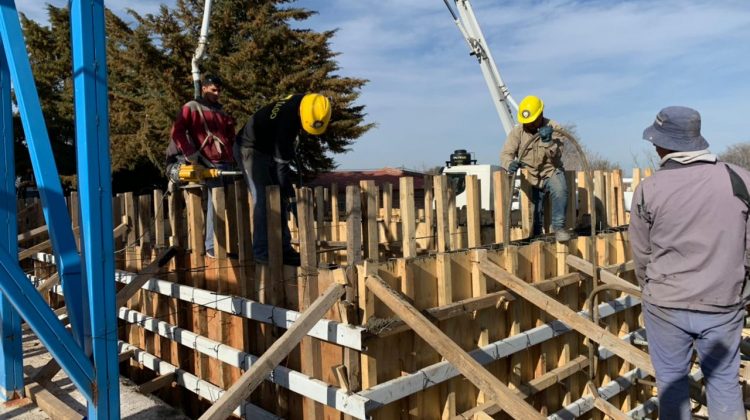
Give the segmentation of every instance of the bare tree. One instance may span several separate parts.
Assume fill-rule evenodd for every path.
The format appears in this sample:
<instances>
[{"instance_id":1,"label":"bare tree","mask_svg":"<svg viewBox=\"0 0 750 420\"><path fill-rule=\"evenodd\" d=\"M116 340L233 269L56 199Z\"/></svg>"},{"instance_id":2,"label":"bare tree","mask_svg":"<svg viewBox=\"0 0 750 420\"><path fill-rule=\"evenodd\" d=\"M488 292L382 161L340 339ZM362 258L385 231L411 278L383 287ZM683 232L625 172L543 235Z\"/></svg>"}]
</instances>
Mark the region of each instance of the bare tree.
<instances>
[{"instance_id":1,"label":"bare tree","mask_svg":"<svg viewBox=\"0 0 750 420\"><path fill-rule=\"evenodd\" d=\"M590 150L580 141L577 132L577 128L575 124L564 124L562 127L577 139L588 161L591 170L597 170L610 171L616 169L621 169L620 165L602 156L598 153ZM565 145L563 148L563 154L562 159L565 170L583 170L581 156L577 153L577 149L571 145Z\"/></svg>"},{"instance_id":2,"label":"bare tree","mask_svg":"<svg viewBox=\"0 0 750 420\"><path fill-rule=\"evenodd\" d=\"M750 142L745 142L732 145L727 148L727 150L719 155L719 160L737 165L749 170L750 170Z\"/></svg>"}]
</instances>

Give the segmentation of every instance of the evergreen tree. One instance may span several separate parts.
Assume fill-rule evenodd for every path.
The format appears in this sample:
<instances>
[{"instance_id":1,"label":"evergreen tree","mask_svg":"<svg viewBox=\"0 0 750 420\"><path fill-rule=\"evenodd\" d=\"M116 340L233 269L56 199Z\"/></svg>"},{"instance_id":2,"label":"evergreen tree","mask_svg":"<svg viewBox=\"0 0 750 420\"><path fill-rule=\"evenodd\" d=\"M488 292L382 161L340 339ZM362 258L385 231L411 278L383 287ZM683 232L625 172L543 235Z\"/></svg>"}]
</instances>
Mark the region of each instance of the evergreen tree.
<instances>
[{"instance_id":1,"label":"evergreen tree","mask_svg":"<svg viewBox=\"0 0 750 420\"><path fill-rule=\"evenodd\" d=\"M344 153L355 139L373 126L364 122L364 107L354 103L367 80L338 76L339 69L329 43L336 31L315 32L291 27L289 22L300 22L312 16L315 12L299 8L280 7L289 0L227 0L213 3L206 60L202 64L203 73L218 74L224 81L224 92L222 98L226 110L243 124L256 109L291 93L319 92L330 97L333 102L332 122L328 131L317 141L306 142L298 147L302 173L307 174L330 170L336 167L331 154ZM153 38L159 41L159 49L164 53L166 65L161 69L160 85L172 90L172 98L179 99L172 108L160 107L161 110L169 109L176 113L179 105L192 95L190 64L199 34L203 10L203 0L178 0L173 10L162 6L159 14L143 16L130 12Z\"/></svg>"},{"instance_id":2,"label":"evergreen tree","mask_svg":"<svg viewBox=\"0 0 750 420\"><path fill-rule=\"evenodd\" d=\"M226 0L213 4L207 59L201 65L203 73L217 74L226 82L222 99L228 112L237 118L240 125L258 108L290 93L319 92L331 97L334 104L332 122L327 133L317 141L304 142L299 148L303 174L309 174L333 169L335 165L332 155L346 152L355 139L373 126L364 122L364 106L354 104L366 80L341 76L329 43L336 31L317 32L292 28L290 24L308 19L314 12L298 8L282 7L288 0ZM182 104L193 97L190 63L198 40L203 9L203 0L178 0L174 8L162 7L158 13L143 16L132 10L128 12L135 22L129 24L108 10L106 16L110 127L113 179L117 191L153 185L163 172L164 156L172 123ZM56 152L60 173L71 174L75 172L73 143L74 137L69 10L48 5L49 26L43 26L22 16L22 23L46 121Z\"/></svg>"}]
</instances>

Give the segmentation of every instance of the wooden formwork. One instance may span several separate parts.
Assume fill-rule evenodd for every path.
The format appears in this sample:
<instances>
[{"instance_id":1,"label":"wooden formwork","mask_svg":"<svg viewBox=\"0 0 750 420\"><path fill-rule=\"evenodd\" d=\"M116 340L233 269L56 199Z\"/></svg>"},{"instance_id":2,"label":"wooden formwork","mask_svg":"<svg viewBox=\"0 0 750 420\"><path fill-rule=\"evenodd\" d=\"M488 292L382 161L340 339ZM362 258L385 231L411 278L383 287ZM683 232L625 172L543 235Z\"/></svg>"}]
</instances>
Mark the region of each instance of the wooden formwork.
<instances>
[{"instance_id":1,"label":"wooden formwork","mask_svg":"<svg viewBox=\"0 0 750 420\"><path fill-rule=\"evenodd\" d=\"M466 179L467 206L457 209L454 194L445 176L425 179L424 202L414 203L413 178L402 178L397 187L366 181L359 185L297 190L297 219L289 221L294 242L303 259L300 269L281 265L281 206L278 188L268 189L270 263L257 266L252 259L251 222L252 202L241 179L214 190L216 259L204 256L205 195L199 187L143 195L119 194L114 198L117 281L126 284L137 281L135 273L153 269L156 274L119 309L121 348L131 360L122 372L197 417L265 353L321 294L335 284L346 283L344 298L325 313L301 342L235 413L251 418L467 418L502 415L493 388L485 392L435 350L435 343L394 314L394 307L375 297L370 282L377 278L400 294L439 328L439 332L470 354L516 396L526 400L538 413L566 418L601 418L604 411L653 410L653 389L636 384L649 370L638 359L603 347L598 349L595 399L586 389L590 370L585 334L575 330L487 274L490 263L585 319L584 301L595 285L584 264L595 252L597 265L634 284L627 236L621 172L596 172L593 192L582 188L581 175L569 171L569 229L586 222L588 194L594 194L602 232L595 237L580 236L563 245L547 240L529 241L531 207L528 185L521 176L520 212L511 225L513 244L503 248L504 213L481 211L478 180L471 176ZM616 350L630 352L629 340L642 336L639 299L619 292L607 292L600 298L601 327L622 339ZM51 277L53 259L39 248L30 253L39 279ZM503 208L508 199L508 181L498 173L493 180L495 208ZM151 262L170 245L179 249L176 257L159 270Z\"/></svg>"}]
</instances>

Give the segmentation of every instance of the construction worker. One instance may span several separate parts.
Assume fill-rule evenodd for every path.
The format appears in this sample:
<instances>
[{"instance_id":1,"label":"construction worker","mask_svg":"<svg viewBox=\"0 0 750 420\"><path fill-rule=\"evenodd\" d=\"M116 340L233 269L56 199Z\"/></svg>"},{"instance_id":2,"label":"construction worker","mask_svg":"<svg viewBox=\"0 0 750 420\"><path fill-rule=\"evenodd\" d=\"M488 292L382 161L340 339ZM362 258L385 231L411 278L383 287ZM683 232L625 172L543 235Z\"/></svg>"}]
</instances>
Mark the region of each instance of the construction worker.
<instances>
[{"instance_id":1,"label":"construction worker","mask_svg":"<svg viewBox=\"0 0 750 420\"><path fill-rule=\"evenodd\" d=\"M254 201L253 224L253 251L256 262L268 263L268 229L266 219L266 187L270 185L280 185L283 204L294 201L295 194L291 179L292 173L290 165L295 159L297 140L306 141L310 135L315 136L323 134L327 129L331 116L331 103L327 97L315 93L291 95L263 107L253 114L238 134L235 146L235 155L242 168L249 189ZM283 262L287 265L300 266L300 256L291 246L291 238L287 223L287 206L282 204L282 222L280 227L282 234Z\"/></svg>"},{"instance_id":2,"label":"construction worker","mask_svg":"<svg viewBox=\"0 0 750 420\"><path fill-rule=\"evenodd\" d=\"M506 139L500 158L502 166L510 173L514 173L522 167L528 170L527 180L532 186L532 200L534 207L533 236L542 235L543 219L543 201L545 192L551 196L551 221L552 229L558 242L569 241L570 235L565 229L565 220L567 201L567 186L561 158L563 145L561 139L552 130L561 127L555 121L545 118L543 114L544 102L536 96L527 96L520 102L517 117L519 124L512 129ZM538 141L533 141L538 133L540 137Z\"/></svg>"},{"instance_id":3,"label":"construction worker","mask_svg":"<svg viewBox=\"0 0 750 420\"><path fill-rule=\"evenodd\" d=\"M748 213L750 173L737 166L721 162L708 150L709 144L700 133L701 119L697 111L684 107L669 107L661 110L652 125L645 129L642 137L653 144L661 160L659 170L639 184L634 193L629 232L637 278L642 288L643 311L651 359L655 368L661 419L691 419L688 378L692 365L693 347L697 351L707 390L709 418L728 420L746 418L739 378L741 334L744 322L747 290L745 286L748 244Z\"/></svg>"},{"instance_id":4,"label":"construction worker","mask_svg":"<svg viewBox=\"0 0 750 420\"><path fill-rule=\"evenodd\" d=\"M201 165L224 170L230 169L234 166L233 147L235 137L236 123L235 119L223 111L222 105L219 101L222 88L222 81L218 76L208 75L203 78L201 88L201 98L190 101L183 105L180 112L177 116L171 131L171 139L167 152L167 165L184 164ZM219 179L209 179L204 182L208 190L205 238L205 248L207 257L214 258L214 211L212 203L212 190L223 185L223 181Z\"/></svg>"}]
</instances>

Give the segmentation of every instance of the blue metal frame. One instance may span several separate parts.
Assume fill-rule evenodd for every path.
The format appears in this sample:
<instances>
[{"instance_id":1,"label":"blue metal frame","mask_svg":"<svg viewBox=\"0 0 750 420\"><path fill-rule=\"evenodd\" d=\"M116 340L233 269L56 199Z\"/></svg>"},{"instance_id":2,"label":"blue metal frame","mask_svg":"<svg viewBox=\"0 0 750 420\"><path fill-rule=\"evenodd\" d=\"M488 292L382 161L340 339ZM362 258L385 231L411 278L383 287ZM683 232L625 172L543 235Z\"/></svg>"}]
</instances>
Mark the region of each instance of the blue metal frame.
<instances>
[{"instance_id":1,"label":"blue metal frame","mask_svg":"<svg viewBox=\"0 0 750 420\"><path fill-rule=\"evenodd\" d=\"M0 59L0 133L2 137L1 160L3 175L0 185L0 243L12 254L18 252L17 245L17 215L16 202L14 144L13 131L10 75L7 61ZM4 295L0 295L0 317L2 336L2 344L0 348L0 398L6 401L23 395L23 366L21 320L8 300ZM0 58L4 55L1 43L0 45Z\"/></svg>"},{"instance_id":2,"label":"blue metal frame","mask_svg":"<svg viewBox=\"0 0 750 420\"><path fill-rule=\"evenodd\" d=\"M108 125L108 100L104 8L102 0L75 0L71 3L71 21L76 122L76 137L79 192L82 223L82 247L85 275L88 280L88 298L92 332L91 340L96 376L97 390L94 403L89 405L89 418L119 418L119 377L115 294L113 229L111 171Z\"/></svg>"},{"instance_id":3,"label":"blue metal frame","mask_svg":"<svg viewBox=\"0 0 750 420\"><path fill-rule=\"evenodd\" d=\"M74 334L70 336L18 266L15 199L0 197L0 219L6 218L6 240L0 239L0 311L4 336L0 342L0 384L22 388L22 355L20 351L20 322L8 302L20 313L88 401L88 419L119 418L119 382L112 227L111 184L109 146L106 53L103 0L70 0L76 123L76 144L81 205L82 250L85 273L81 273L81 258L75 245L70 216L65 201L25 46L14 0L0 0L0 40L5 48L0 51L0 59L5 58L0 71L0 83L3 119L5 177L0 190L15 198L12 131L8 126L11 116L9 77L13 84L58 269Z\"/></svg>"},{"instance_id":4,"label":"blue metal frame","mask_svg":"<svg viewBox=\"0 0 750 420\"><path fill-rule=\"evenodd\" d=\"M5 48L5 56L8 63L36 180L43 206L44 214L64 291L68 308L68 314L77 342L82 346L88 329L84 321L83 300L85 284L81 275L81 263L72 231L70 214L67 208L35 84L15 4L13 0L0 0L0 37Z\"/></svg>"}]
</instances>

